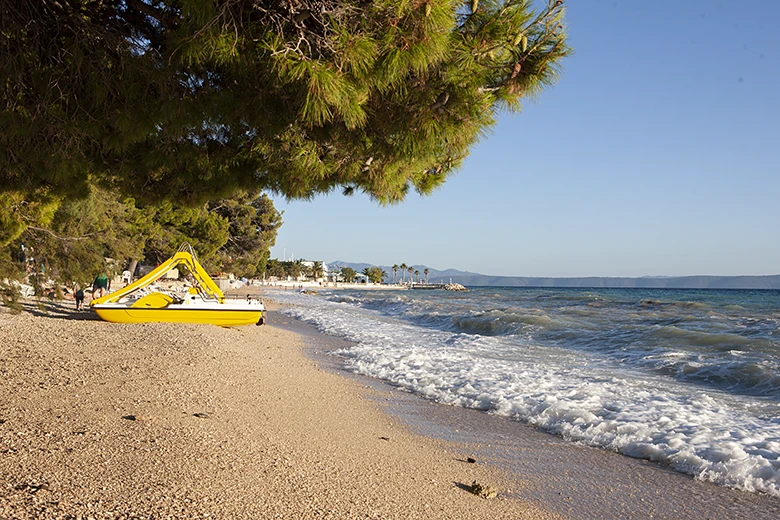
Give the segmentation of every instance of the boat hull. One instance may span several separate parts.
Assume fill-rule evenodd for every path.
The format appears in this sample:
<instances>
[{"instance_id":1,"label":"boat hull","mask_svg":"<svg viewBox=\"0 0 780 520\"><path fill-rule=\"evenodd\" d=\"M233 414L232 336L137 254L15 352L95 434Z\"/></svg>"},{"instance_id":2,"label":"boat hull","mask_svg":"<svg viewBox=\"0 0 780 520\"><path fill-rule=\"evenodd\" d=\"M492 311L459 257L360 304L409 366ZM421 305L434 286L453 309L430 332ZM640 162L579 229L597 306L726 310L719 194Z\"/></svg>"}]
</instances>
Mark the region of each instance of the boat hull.
<instances>
[{"instance_id":1,"label":"boat hull","mask_svg":"<svg viewBox=\"0 0 780 520\"><path fill-rule=\"evenodd\" d=\"M122 323L164 322L185 323L198 323L211 324L226 327L260 324L264 322L263 309L233 309L229 308L219 309L200 309L167 307L162 309L105 305L94 305L93 309L101 319L111 322Z\"/></svg>"}]
</instances>

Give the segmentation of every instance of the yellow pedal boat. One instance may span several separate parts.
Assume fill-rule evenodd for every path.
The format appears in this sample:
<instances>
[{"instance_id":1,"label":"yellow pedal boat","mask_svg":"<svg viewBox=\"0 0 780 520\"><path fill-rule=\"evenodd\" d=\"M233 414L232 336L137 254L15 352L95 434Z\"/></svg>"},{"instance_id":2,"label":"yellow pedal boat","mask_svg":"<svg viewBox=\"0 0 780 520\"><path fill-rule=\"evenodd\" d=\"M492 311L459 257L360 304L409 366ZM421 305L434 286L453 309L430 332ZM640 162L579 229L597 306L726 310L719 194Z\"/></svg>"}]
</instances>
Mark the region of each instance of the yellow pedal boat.
<instances>
[{"instance_id":1,"label":"yellow pedal boat","mask_svg":"<svg viewBox=\"0 0 780 520\"><path fill-rule=\"evenodd\" d=\"M261 300L254 298L228 299L209 276L197 260L190 246L182 246L177 253L145 276L119 290L92 301L90 305L100 318L106 321L121 323L163 322L204 323L228 327L254 324L261 325L265 320L265 310ZM147 288L169 271L183 264L196 280L196 284L184 295L147 290Z\"/></svg>"}]
</instances>

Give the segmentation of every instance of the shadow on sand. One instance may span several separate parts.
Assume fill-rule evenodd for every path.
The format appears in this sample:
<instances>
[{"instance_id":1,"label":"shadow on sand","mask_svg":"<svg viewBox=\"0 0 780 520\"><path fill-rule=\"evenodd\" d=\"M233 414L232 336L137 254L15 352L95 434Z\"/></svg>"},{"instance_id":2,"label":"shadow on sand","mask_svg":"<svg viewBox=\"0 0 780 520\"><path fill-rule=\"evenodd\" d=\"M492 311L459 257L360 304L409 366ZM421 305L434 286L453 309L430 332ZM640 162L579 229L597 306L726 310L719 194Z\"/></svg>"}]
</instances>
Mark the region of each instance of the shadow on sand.
<instances>
[{"instance_id":1,"label":"shadow on sand","mask_svg":"<svg viewBox=\"0 0 780 520\"><path fill-rule=\"evenodd\" d=\"M22 310L34 316L86 321L98 321L101 319L85 305L82 310L75 310L75 302L62 300L64 301L51 300L40 298L32 298L22 301Z\"/></svg>"}]
</instances>

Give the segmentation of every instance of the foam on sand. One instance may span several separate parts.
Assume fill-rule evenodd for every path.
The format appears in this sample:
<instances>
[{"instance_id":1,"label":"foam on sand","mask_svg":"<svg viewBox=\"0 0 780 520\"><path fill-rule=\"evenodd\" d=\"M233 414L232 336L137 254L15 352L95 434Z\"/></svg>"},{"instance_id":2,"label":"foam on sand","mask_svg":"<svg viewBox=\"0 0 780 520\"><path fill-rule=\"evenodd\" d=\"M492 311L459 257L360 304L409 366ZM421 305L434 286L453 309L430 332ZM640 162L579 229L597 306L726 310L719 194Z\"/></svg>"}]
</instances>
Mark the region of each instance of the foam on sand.
<instances>
[{"instance_id":1,"label":"foam on sand","mask_svg":"<svg viewBox=\"0 0 780 520\"><path fill-rule=\"evenodd\" d=\"M342 303L337 305L323 298L303 299L293 294L284 297L297 305L284 312L315 324L320 330L356 342L339 353L354 371L379 378L441 403L481 409L536 425L570 440L598 446L630 456L662 462L702 480L749 491L759 491L780 497L780 422L777 418L778 406L772 401L758 401L712 389L694 389L677 381L606 363L601 356L530 343L509 343L505 336L474 333L459 333L422 326L395 319L373 309ZM701 335L709 345L713 335Z\"/></svg>"}]
</instances>

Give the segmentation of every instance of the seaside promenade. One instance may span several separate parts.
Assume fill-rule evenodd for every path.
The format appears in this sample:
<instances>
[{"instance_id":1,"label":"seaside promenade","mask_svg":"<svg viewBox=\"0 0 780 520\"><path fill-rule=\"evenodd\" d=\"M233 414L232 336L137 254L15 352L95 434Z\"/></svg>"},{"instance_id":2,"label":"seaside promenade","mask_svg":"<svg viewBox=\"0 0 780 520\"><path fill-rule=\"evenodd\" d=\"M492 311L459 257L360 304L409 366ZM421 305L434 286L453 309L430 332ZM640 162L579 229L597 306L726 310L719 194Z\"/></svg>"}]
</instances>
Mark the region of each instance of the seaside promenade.
<instances>
[{"instance_id":1,"label":"seaside promenade","mask_svg":"<svg viewBox=\"0 0 780 520\"><path fill-rule=\"evenodd\" d=\"M361 283L329 282L323 283L312 281L288 281L266 282L255 281L254 283L249 283L242 288L269 290L313 289L316 290L407 290L411 287L407 284L395 284L385 283L381 284L367 283Z\"/></svg>"}]
</instances>

